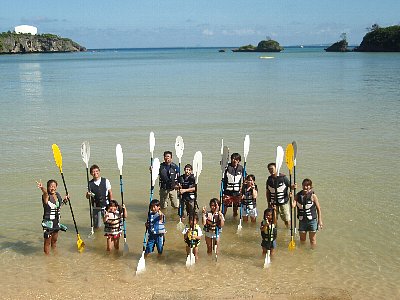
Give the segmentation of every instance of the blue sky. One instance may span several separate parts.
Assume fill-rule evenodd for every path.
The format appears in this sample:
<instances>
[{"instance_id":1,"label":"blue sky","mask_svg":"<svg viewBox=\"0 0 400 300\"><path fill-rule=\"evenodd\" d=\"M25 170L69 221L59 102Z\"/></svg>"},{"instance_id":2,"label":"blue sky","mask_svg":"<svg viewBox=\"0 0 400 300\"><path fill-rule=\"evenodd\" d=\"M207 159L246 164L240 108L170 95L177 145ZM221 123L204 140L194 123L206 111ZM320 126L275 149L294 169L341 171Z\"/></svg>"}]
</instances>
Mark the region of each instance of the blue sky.
<instances>
[{"instance_id":1,"label":"blue sky","mask_svg":"<svg viewBox=\"0 0 400 300\"><path fill-rule=\"evenodd\" d=\"M256 44L268 36L285 46L304 44L330 44L339 40L341 32L346 32L350 44L359 45L366 32L366 28L376 23L383 27L400 24L400 0L253 0L242 1L236 0L118 0L71 0L67 1L45 0L14 0L9 1L1 0L3 5L0 14L0 32L11 30L18 25L26 24L38 27L39 33L51 33L70 38L88 48L130 48L153 47L186 47L209 46L222 47Z\"/></svg>"}]
</instances>

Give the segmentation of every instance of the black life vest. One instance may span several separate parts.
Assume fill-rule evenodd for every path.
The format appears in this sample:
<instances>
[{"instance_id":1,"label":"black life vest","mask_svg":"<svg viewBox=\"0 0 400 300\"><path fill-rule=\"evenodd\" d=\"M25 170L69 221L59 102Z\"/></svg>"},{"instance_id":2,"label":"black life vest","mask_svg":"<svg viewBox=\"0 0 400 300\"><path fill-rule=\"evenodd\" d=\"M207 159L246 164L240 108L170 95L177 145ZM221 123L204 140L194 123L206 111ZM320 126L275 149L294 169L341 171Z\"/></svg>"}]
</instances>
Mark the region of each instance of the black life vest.
<instances>
[{"instance_id":1,"label":"black life vest","mask_svg":"<svg viewBox=\"0 0 400 300\"><path fill-rule=\"evenodd\" d=\"M283 174L278 174L280 175L275 178L273 176L269 176L266 183L266 187L268 190L270 194L271 198L271 202L272 204L281 205L285 204L289 201L288 196L289 181L285 175Z\"/></svg>"},{"instance_id":2,"label":"black life vest","mask_svg":"<svg viewBox=\"0 0 400 300\"><path fill-rule=\"evenodd\" d=\"M253 189L247 190L248 187L245 183L242 188L242 195L244 196L242 200L242 204L245 206L245 210L247 208L253 209L256 205L256 198L253 198ZM258 191L257 185L254 186L255 190Z\"/></svg>"},{"instance_id":3,"label":"black life vest","mask_svg":"<svg viewBox=\"0 0 400 300\"><path fill-rule=\"evenodd\" d=\"M47 228L48 229L58 229L59 227L60 215L60 208L62 204L62 199L61 195L57 192L56 193L56 199L53 198L52 195L49 195L49 198L46 204L43 203L43 195L42 197L43 209L44 209L42 226Z\"/></svg>"},{"instance_id":4,"label":"black life vest","mask_svg":"<svg viewBox=\"0 0 400 300\"><path fill-rule=\"evenodd\" d=\"M173 162L169 165L168 165L164 162L160 164L159 177L159 182L160 188L161 188L165 190L172 190L174 189L177 182L179 170L178 166L174 163Z\"/></svg>"},{"instance_id":5,"label":"black life vest","mask_svg":"<svg viewBox=\"0 0 400 300\"><path fill-rule=\"evenodd\" d=\"M317 215L316 206L313 200L312 199L313 192L306 195L303 194L303 191L301 191L297 193L297 205L296 205L298 209L297 212L297 217L299 220L303 220L307 219L310 220L317 219Z\"/></svg>"},{"instance_id":6,"label":"black life vest","mask_svg":"<svg viewBox=\"0 0 400 300\"><path fill-rule=\"evenodd\" d=\"M191 188L195 186L195 178L193 174L191 174L188 176L187 176L184 174L179 177L179 182L183 189L186 189ZM193 192L187 192L182 194L182 200L187 201L193 201L195 198L195 193Z\"/></svg>"},{"instance_id":7,"label":"black life vest","mask_svg":"<svg viewBox=\"0 0 400 300\"><path fill-rule=\"evenodd\" d=\"M186 244L190 247L193 248L199 245L200 241L201 240L195 239L191 239L190 240L189 235L196 236L198 236L200 227L198 226L200 225L196 224L194 229L192 230L189 228L187 232L187 237L185 239Z\"/></svg>"},{"instance_id":8,"label":"black life vest","mask_svg":"<svg viewBox=\"0 0 400 300\"><path fill-rule=\"evenodd\" d=\"M107 191L106 178L102 177L99 185L94 184L94 179L90 180L89 185L90 191L95 194L93 198L94 198L94 206L97 207L105 207L108 203Z\"/></svg>"},{"instance_id":9,"label":"black life vest","mask_svg":"<svg viewBox=\"0 0 400 300\"><path fill-rule=\"evenodd\" d=\"M243 172L243 168L244 167L239 164L235 168L229 163L225 171L224 176L224 187L223 185L225 195L236 196L240 195L240 189L242 180Z\"/></svg>"},{"instance_id":10,"label":"black life vest","mask_svg":"<svg viewBox=\"0 0 400 300\"><path fill-rule=\"evenodd\" d=\"M106 222L104 222L105 227L104 230L105 234L112 235L117 235L122 232L123 222L122 214L121 214L119 209L117 209L115 213L109 213L109 216Z\"/></svg>"}]
</instances>

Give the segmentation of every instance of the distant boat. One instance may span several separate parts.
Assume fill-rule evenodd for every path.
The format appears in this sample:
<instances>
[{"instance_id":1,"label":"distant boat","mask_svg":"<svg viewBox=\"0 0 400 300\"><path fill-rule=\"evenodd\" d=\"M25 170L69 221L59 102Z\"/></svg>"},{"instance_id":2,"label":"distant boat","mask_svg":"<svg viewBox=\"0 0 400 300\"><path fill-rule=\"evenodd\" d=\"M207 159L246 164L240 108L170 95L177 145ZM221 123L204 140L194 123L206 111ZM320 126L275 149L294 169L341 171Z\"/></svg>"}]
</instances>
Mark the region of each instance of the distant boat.
<instances>
[{"instance_id":1,"label":"distant boat","mask_svg":"<svg viewBox=\"0 0 400 300\"><path fill-rule=\"evenodd\" d=\"M300 48L304 48L304 46L302 45L300 45Z\"/></svg>"},{"instance_id":2,"label":"distant boat","mask_svg":"<svg viewBox=\"0 0 400 300\"><path fill-rule=\"evenodd\" d=\"M263 59L272 59L275 57L269 56L261 56L258 58Z\"/></svg>"}]
</instances>

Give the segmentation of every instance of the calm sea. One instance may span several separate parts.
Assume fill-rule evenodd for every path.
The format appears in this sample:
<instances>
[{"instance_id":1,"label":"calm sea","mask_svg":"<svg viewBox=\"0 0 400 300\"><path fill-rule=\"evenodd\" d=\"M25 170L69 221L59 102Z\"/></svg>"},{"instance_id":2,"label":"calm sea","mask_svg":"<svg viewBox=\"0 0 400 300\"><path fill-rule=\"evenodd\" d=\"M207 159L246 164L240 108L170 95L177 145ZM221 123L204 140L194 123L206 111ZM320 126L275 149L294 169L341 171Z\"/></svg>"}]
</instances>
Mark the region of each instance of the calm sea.
<instances>
[{"instance_id":1,"label":"calm sea","mask_svg":"<svg viewBox=\"0 0 400 300\"><path fill-rule=\"evenodd\" d=\"M400 53L325 53L322 48L287 48L284 52L269 54L220 52L216 49L123 49L90 51L85 53L0 56L1 154L0 158L1 208L0 258L2 298L104 298L115 296L122 298L165 299L235 298L320 299L333 297L339 299L400 298L399 205L398 193L400 142ZM290 232L279 222L278 249L270 267L264 270L258 226L245 225L240 236L236 234L237 222L228 211L217 264L207 255L204 240L200 246L200 261L189 271L185 266L185 246L182 236L176 229L178 218L172 208L167 211L167 232L164 257L158 260L155 254L146 260L147 270L141 277L134 274L140 257L150 188L148 168L150 157L148 141L150 131L154 131L156 139L155 156L161 158L164 150L174 150L175 137L180 134L186 143L182 163L190 163L196 150L203 152L203 170L199 182L199 206L206 205L211 197L218 197L221 175L219 167L221 140L234 152L243 153L243 139L249 133L251 142L246 171L255 174L259 189L258 206L260 214L266 206L265 196L266 164L275 160L276 147L296 140L298 145L296 179L311 178L321 204L324 227L317 235L318 247L313 251L295 236L296 249L289 252ZM127 229L128 255L105 254L105 237L97 231L94 239L89 239L90 225L88 202L84 197L86 186L86 170L80 154L81 143L86 140L91 144L90 164L95 163L101 166L102 175L110 179L115 197L120 200L119 174L114 147L120 142L124 152L123 182L125 202L128 210ZM63 170L79 232L86 245L85 253L77 253L74 226L68 207L62 208L62 217L69 230L60 234L57 254L44 257L42 250L43 237L41 229L42 207L35 181L53 178L59 181L59 191L64 193L60 173L54 162L51 146L58 143L63 156ZM280 171L289 173L284 165Z\"/></svg>"}]
</instances>

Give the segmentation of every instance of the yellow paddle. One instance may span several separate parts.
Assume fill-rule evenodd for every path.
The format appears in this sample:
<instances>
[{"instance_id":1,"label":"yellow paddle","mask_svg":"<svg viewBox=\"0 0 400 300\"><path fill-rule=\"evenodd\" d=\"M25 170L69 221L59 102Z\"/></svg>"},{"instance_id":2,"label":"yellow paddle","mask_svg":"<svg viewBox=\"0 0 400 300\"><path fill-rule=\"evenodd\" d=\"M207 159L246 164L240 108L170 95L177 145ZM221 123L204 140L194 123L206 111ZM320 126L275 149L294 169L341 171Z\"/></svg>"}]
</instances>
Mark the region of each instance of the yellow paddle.
<instances>
[{"instance_id":1,"label":"yellow paddle","mask_svg":"<svg viewBox=\"0 0 400 300\"><path fill-rule=\"evenodd\" d=\"M285 155L286 164L289 170L290 180L290 189L291 191L292 181L292 172L294 165L294 149L292 144L288 144L286 148ZM296 246L295 243L293 233L293 216L292 197L289 197L290 206L291 212L291 229L290 227L291 233L291 240L288 246L289 251L290 250L294 250Z\"/></svg>"},{"instance_id":2,"label":"yellow paddle","mask_svg":"<svg viewBox=\"0 0 400 300\"><path fill-rule=\"evenodd\" d=\"M62 156L59 148L56 143L52 145L53 154L55 162L58 167L60 171L64 186L66 194L68 195L67 187L65 181L62 169ZM68 201L70 209L74 224L77 236L77 248L80 253L84 250L85 244L81 238L80 237L73 212L71 203L69 198L68 196Z\"/></svg>"}]
</instances>

